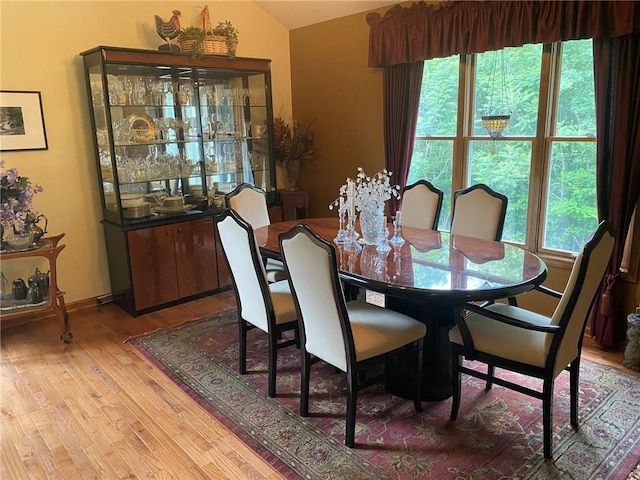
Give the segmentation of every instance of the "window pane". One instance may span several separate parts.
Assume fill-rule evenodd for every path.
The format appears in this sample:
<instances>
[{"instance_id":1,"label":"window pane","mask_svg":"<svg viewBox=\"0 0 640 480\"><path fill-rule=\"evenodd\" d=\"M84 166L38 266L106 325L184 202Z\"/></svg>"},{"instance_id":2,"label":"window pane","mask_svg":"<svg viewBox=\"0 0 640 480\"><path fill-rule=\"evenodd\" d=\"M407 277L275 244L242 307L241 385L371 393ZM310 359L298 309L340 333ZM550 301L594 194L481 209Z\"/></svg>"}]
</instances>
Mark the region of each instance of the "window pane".
<instances>
[{"instance_id":1,"label":"window pane","mask_svg":"<svg viewBox=\"0 0 640 480\"><path fill-rule=\"evenodd\" d=\"M450 57L426 61L424 67L416 135L419 137L439 135L455 135L457 122L458 86L459 56Z\"/></svg>"},{"instance_id":2,"label":"window pane","mask_svg":"<svg viewBox=\"0 0 640 480\"><path fill-rule=\"evenodd\" d=\"M505 48L503 56L500 51L477 54L474 124L473 135L487 135L486 131L482 124L482 115L498 114L511 112L511 120L502 135L535 135L536 131L541 67L542 44L512 48Z\"/></svg>"},{"instance_id":3,"label":"window pane","mask_svg":"<svg viewBox=\"0 0 640 480\"><path fill-rule=\"evenodd\" d=\"M502 141L495 144L491 141L471 141L469 151L469 172L468 185L483 183L508 197L508 203L505 224L502 239L513 242L524 244L526 237L527 216L529 197L529 180L532 143L527 141Z\"/></svg>"},{"instance_id":4,"label":"window pane","mask_svg":"<svg viewBox=\"0 0 640 480\"><path fill-rule=\"evenodd\" d=\"M428 180L435 186L443 191L444 195L442 209L439 224L442 228L448 229L451 200L452 171L453 163L453 140L416 140L414 144L414 149L407 182L408 185L422 179Z\"/></svg>"},{"instance_id":5,"label":"window pane","mask_svg":"<svg viewBox=\"0 0 640 480\"><path fill-rule=\"evenodd\" d=\"M593 59L592 40L577 40L562 43L562 58L556 126L556 136L595 136L596 131L595 120L595 105Z\"/></svg>"},{"instance_id":6,"label":"window pane","mask_svg":"<svg viewBox=\"0 0 640 480\"><path fill-rule=\"evenodd\" d=\"M547 195L548 199L546 209L543 247L572 252L579 252L597 226L596 183L596 142L554 142L552 146Z\"/></svg>"}]
</instances>

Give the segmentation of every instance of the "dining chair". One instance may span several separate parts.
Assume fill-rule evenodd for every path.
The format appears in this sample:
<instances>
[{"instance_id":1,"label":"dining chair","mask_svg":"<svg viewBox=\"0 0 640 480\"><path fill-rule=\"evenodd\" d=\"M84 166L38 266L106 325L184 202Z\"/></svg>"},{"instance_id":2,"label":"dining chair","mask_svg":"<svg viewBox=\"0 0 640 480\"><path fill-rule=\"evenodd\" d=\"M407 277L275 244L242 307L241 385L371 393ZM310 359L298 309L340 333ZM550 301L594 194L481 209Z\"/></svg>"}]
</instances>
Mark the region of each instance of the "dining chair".
<instances>
[{"instance_id":1,"label":"dining chair","mask_svg":"<svg viewBox=\"0 0 640 480\"><path fill-rule=\"evenodd\" d=\"M225 202L227 207L236 211L245 221L251 225L254 230L269 225L270 221L265 191L248 183L242 183L233 190L225 195ZM268 282L277 282L282 280L286 280L286 273L284 267L281 261L270 258L263 258L267 275Z\"/></svg>"},{"instance_id":2,"label":"dining chair","mask_svg":"<svg viewBox=\"0 0 640 480\"><path fill-rule=\"evenodd\" d=\"M311 364L320 359L347 374L347 405L345 443L349 448L355 446L355 427L357 392L363 388L379 381L382 375L367 377L366 372L372 365L381 363L390 355L408 345L411 350L411 358L417 358L415 366L410 367L415 374L414 409L421 412L422 346L426 328L424 324L400 313L360 300L346 302L339 277L335 247L321 238L306 225L299 225L280 235L279 242L298 314L299 329L302 354L300 415L306 417L309 412L309 389Z\"/></svg>"},{"instance_id":3,"label":"dining chair","mask_svg":"<svg viewBox=\"0 0 640 480\"><path fill-rule=\"evenodd\" d=\"M267 333L269 342L268 379L268 395L274 398L276 394L276 371L278 350L294 344L299 345L297 314L288 282L283 280L269 284L251 225L245 221L232 209L228 209L216 217L216 224L224 253L230 270L236 298L239 324L239 370L241 374L246 374L247 342L247 331L257 328ZM295 338L284 340L282 334L289 330L293 330Z\"/></svg>"},{"instance_id":4,"label":"dining chair","mask_svg":"<svg viewBox=\"0 0 640 480\"><path fill-rule=\"evenodd\" d=\"M559 299L558 305L550 318L515 306L498 303L485 307L467 303L464 308L469 314L456 316L456 325L448 332L452 351L453 397L450 419L455 420L459 411L461 392L461 373L466 374L486 381L486 390L490 389L493 383L542 400L543 422L543 449L545 458L552 458L552 425L554 380L565 369L569 371L570 385L570 424L576 428L578 424L578 389L582 342L587 318L610 258L614 243L614 234L609 222L602 222L576 259L564 292L560 293L539 285L537 290ZM495 375L495 367L543 380L540 389L531 388ZM487 363L487 373L465 366L464 359Z\"/></svg>"},{"instance_id":5,"label":"dining chair","mask_svg":"<svg viewBox=\"0 0 640 480\"><path fill-rule=\"evenodd\" d=\"M453 209L450 232L455 235L462 235L489 240L501 241L508 201L507 197L484 184L480 183L458 191L454 193Z\"/></svg>"},{"instance_id":6,"label":"dining chair","mask_svg":"<svg viewBox=\"0 0 640 480\"><path fill-rule=\"evenodd\" d=\"M401 218L402 225L412 227L426 229L437 230L440 215L443 201L443 191L437 188L427 180L420 180L412 184L404 187L402 191Z\"/></svg>"}]
</instances>

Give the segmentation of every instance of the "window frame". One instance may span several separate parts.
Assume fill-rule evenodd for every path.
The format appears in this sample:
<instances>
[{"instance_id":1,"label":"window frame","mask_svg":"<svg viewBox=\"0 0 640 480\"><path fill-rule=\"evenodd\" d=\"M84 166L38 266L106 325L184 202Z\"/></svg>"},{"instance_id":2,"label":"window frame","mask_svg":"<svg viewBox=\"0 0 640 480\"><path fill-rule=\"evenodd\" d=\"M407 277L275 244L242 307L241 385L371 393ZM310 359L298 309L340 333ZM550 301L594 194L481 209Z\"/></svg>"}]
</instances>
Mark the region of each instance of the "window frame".
<instances>
[{"instance_id":1,"label":"window frame","mask_svg":"<svg viewBox=\"0 0 640 480\"><path fill-rule=\"evenodd\" d=\"M574 260L576 253L568 252L544 247L545 221L548 200L546 193L548 189L552 147L555 142L596 142L596 136L582 136L560 137L555 135L562 56L562 42L542 45L538 110L538 119L535 135L519 135L500 137L490 141L501 142L523 141L531 143L531 159L529 175L529 201L527 211L526 228L524 244L516 243L524 248L539 255L552 264L565 265ZM469 154L471 141L487 141L491 138L487 135L473 135L473 125L475 105L476 54L460 54L459 59L458 84L458 99L456 135L438 135L416 136L413 142L440 140L453 141L452 192L466 187L469 170Z\"/></svg>"}]
</instances>

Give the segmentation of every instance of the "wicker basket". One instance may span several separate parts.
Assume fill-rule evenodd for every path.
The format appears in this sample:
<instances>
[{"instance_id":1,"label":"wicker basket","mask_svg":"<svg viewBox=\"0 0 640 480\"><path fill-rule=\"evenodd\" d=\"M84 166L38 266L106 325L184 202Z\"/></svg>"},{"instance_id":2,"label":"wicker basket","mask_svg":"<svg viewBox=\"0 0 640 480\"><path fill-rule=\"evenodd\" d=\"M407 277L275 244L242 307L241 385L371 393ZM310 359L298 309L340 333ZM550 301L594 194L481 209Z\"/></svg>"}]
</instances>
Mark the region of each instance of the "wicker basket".
<instances>
[{"instance_id":1,"label":"wicker basket","mask_svg":"<svg viewBox=\"0 0 640 480\"><path fill-rule=\"evenodd\" d=\"M229 53L227 45L226 38L222 36L211 35L207 35L203 41L202 47L203 49L203 54L208 55L219 55L228 56ZM192 53L193 44L196 42L190 39L180 39L179 41L181 49L183 53Z\"/></svg>"}]
</instances>

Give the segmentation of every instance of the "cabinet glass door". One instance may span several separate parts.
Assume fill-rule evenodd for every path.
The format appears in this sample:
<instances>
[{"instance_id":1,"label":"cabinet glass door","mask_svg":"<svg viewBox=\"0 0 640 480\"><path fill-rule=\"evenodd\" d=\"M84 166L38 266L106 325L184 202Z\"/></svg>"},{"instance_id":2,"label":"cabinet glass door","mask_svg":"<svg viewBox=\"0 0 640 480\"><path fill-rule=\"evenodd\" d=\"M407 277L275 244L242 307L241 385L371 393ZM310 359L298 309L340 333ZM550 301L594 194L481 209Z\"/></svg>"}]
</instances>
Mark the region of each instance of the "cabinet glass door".
<instances>
[{"instance_id":1,"label":"cabinet glass door","mask_svg":"<svg viewBox=\"0 0 640 480\"><path fill-rule=\"evenodd\" d=\"M237 72L224 72L200 69L197 73L200 94L201 118L203 129L203 143L205 158L205 169L206 187L208 191L220 194L228 193L241 183L250 183L267 191L272 189L269 155L268 108L266 91L267 87L265 73Z\"/></svg>"},{"instance_id":2,"label":"cabinet glass door","mask_svg":"<svg viewBox=\"0 0 640 480\"><path fill-rule=\"evenodd\" d=\"M270 61L266 59L205 57L195 60L183 55L109 47L99 47L83 53L92 120L95 149L102 192L104 219L117 224L135 225L177 214L193 214L224 207L224 195L244 181L265 189L271 202L275 200L276 189L272 153L272 111L270 77Z\"/></svg>"},{"instance_id":3,"label":"cabinet glass door","mask_svg":"<svg viewBox=\"0 0 640 480\"><path fill-rule=\"evenodd\" d=\"M113 66L107 65L108 94L115 147L114 151L120 195L123 203L138 205L141 197L156 208L162 206L163 195L186 195L189 178L200 178L201 153L198 134L198 108L191 69L136 66Z\"/></svg>"}]
</instances>

